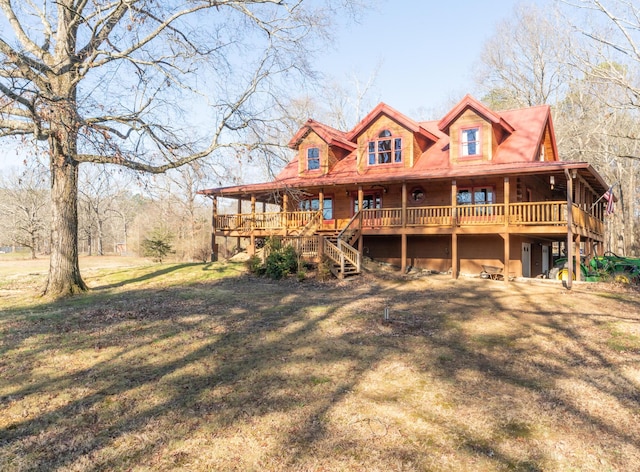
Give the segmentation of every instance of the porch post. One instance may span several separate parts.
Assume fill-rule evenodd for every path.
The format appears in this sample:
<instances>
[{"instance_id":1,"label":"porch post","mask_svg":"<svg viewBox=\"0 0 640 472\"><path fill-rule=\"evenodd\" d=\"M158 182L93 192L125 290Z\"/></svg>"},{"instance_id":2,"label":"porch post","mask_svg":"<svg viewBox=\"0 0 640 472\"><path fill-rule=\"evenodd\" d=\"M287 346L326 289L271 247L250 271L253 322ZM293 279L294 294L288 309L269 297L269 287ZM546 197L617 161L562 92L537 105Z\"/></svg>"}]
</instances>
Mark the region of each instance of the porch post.
<instances>
[{"instance_id":1,"label":"porch post","mask_svg":"<svg viewBox=\"0 0 640 472\"><path fill-rule=\"evenodd\" d=\"M504 251L504 264L503 275L505 283L509 283L510 265L510 233L506 232L506 233L502 235L503 239Z\"/></svg>"},{"instance_id":2,"label":"porch post","mask_svg":"<svg viewBox=\"0 0 640 472\"><path fill-rule=\"evenodd\" d=\"M452 233L451 256L451 263L452 277L455 279L458 275L458 255L457 232L457 183L455 179L451 183L451 217Z\"/></svg>"},{"instance_id":3,"label":"porch post","mask_svg":"<svg viewBox=\"0 0 640 472\"><path fill-rule=\"evenodd\" d=\"M407 235L404 229L401 236L401 273L405 275L407 268ZM407 189L406 182L402 182L402 199L401 220L402 228L406 228L407 216Z\"/></svg>"},{"instance_id":4,"label":"porch post","mask_svg":"<svg viewBox=\"0 0 640 472\"><path fill-rule=\"evenodd\" d=\"M452 234L451 259L452 267L452 278L456 279L458 275L458 251L457 238L457 234L454 229L454 231Z\"/></svg>"},{"instance_id":5,"label":"porch post","mask_svg":"<svg viewBox=\"0 0 640 472\"><path fill-rule=\"evenodd\" d=\"M242 201L241 197L238 197L237 206L237 228L241 227L242 220L241 216L242 210ZM241 247L241 238L239 235L236 239L236 251L239 252Z\"/></svg>"},{"instance_id":6,"label":"porch post","mask_svg":"<svg viewBox=\"0 0 640 472\"><path fill-rule=\"evenodd\" d=\"M287 237L287 231L288 221L287 217L288 207L288 194L284 192L282 202L282 212L281 210L282 215L283 235L283 236Z\"/></svg>"},{"instance_id":7,"label":"porch post","mask_svg":"<svg viewBox=\"0 0 640 472\"><path fill-rule=\"evenodd\" d=\"M324 193L322 188L321 190L320 188L318 197L319 199L319 210L323 216L324 214ZM324 219L322 215L321 220L321 228L323 223L322 223Z\"/></svg>"},{"instance_id":8,"label":"porch post","mask_svg":"<svg viewBox=\"0 0 640 472\"><path fill-rule=\"evenodd\" d=\"M360 232L358 240L359 250L362 258L364 253L363 249L363 243L362 220L362 213L361 213L360 220ZM362 185L358 185L358 196L357 194L358 202L358 208L360 213L362 212L363 200L364 198Z\"/></svg>"},{"instance_id":9,"label":"porch post","mask_svg":"<svg viewBox=\"0 0 640 472\"><path fill-rule=\"evenodd\" d=\"M407 236L405 232L404 231L401 235L401 273L405 275L407 268Z\"/></svg>"},{"instance_id":10,"label":"porch post","mask_svg":"<svg viewBox=\"0 0 640 472\"><path fill-rule=\"evenodd\" d=\"M402 223L402 227L405 228L407 223L407 187L406 182L403 182L402 187L402 212L401 217Z\"/></svg>"},{"instance_id":11,"label":"porch post","mask_svg":"<svg viewBox=\"0 0 640 472\"><path fill-rule=\"evenodd\" d=\"M503 271L504 275L504 280L507 284L509 282L510 266L510 242L509 223L510 225L509 216L510 194L510 184L509 177L504 177L504 200L505 228L506 230L503 236L504 256L504 267Z\"/></svg>"},{"instance_id":12,"label":"porch post","mask_svg":"<svg viewBox=\"0 0 640 472\"><path fill-rule=\"evenodd\" d=\"M581 255L580 251L581 243L581 236L578 232L578 234L576 234L575 243L575 247L576 247L575 251L576 267L576 281L580 281L581 279Z\"/></svg>"},{"instance_id":13,"label":"porch post","mask_svg":"<svg viewBox=\"0 0 640 472\"><path fill-rule=\"evenodd\" d=\"M567 289L571 289L574 269L573 268L573 254L574 250L573 231L573 219L572 215L573 197L573 181L568 169L564 169L567 180L567 247L568 275L566 285Z\"/></svg>"},{"instance_id":14,"label":"porch post","mask_svg":"<svg viewBox=\"0 0 640 472\"><path fill-rule=\"evenodd\" d=\"M510 184L509 177L505 177L504 180L504 207L505 221L505 225L508 226L509 224L509 216L510 194Z\"/></svg>"},{"instance_id":15,"label":"porch post","mask_svg":"<svg viewBox=\"0 0 640 472\"><path fill-rule=\"evenodd\" d=\"M217 254L215 240L216 242L216 231L217 209L217 197L213 195L212 200L212 223L211 246L211 256L210 258L211 262L215 262L217 259Z\"/></svg>"},{"instance_id":16,"label":"porch post","mask_svg":"<svg viewBox=\"0 0 640 472\"><path fill-rule=\"evenodd\" d=\"M250 239L250 245L249 254L254 256L255 252L255 228L256 206L256 199L255 194L251 194L251 223L250 228L251 226Z\"/></svg>"}]
</instances>

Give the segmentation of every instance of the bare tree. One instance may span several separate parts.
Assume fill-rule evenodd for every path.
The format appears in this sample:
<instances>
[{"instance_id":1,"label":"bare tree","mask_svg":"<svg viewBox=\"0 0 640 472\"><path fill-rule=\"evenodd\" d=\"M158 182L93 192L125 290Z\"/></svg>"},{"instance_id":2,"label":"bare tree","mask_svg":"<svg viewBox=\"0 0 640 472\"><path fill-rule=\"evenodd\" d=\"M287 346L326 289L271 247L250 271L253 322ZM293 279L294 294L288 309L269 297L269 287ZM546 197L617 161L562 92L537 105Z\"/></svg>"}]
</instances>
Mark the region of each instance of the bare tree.
<instances>
[{"instance_id":1,"label":"bare tree","mask_svg":"<svg viewBox=\"0 0 640 472\"><path fill-rule=\"evenodd\" d=\"M240 144L247 145L247 129L260 136L258 128L273 118L281 83L309 73L308 58L315 39L325 31L334 1L276 0L126 0L107 2L96 0L36 0L21 2L0 0L3 16L0 20L0 136L28 136L46 144L50 159L52 216L52 250L46 294L60 296L86 290L78 265L77 215L78 165L84 162L113 164L140 171L160 173Z\"/></svg>"},{"instance_id":2,"label":"bare tree","mask_svg":"<svg viewBox=\"0 0 640 472\"><path fill-rule=\"evenodd\" d=\"M42 247L49 225L48 212L50 199L48 194L47 177L45 170L36 166L26 168L20 172L12 172L9 178L0 178L0 225L6 238L14 245L30 248L32 259L36 259L38 250Z\"/></svg>"},{"instance_id":3,"label":"bare tree","mask_svg":"<svg viewBox=\"0 0 640 472\"><path fill-rule=\"evenodd\" d=\"M503 109L556 103L565 94L568 75L568 67L565 59L570 50L570 38L558 21L552 10L542 10L534 4L518 3L514 9L512 16L497 25L495 34L485 43L477 68L476 76L478 85L485 95L484 100L495 109Z\"/></svg>"},{"instance_id":4,"label":"bare tree","mask_svg":"<svg viewBox=\"0 0 640 472\"><path fill-rule=\"evenodd\" d=\"M632 110L637 113L640 111L640 7L636 0L560 0L570 8L566 19L573 24L574 30L581 36L587 39L586 46L576 50L574 65L590 82L617 89L618 93L605 95L599 98L610 108ZM576 19L575 11L582 11L585 15L584 19ZM635 159L640 158L636 155L624 156Z\"/></svg>"},{"instance_id":5,"label":"bare tree","mask_svg":"<svg viewBox=\"0 0 640 472\"><path fill-rule=\"evenodd\" d=\"M211 252L210 227L210 206L205 203L206 198L196 192L203 187L210 169L197 163L193 163L171 171L160 177L153 191L153 199L164 216L166 226L176 238L174 242L177 257L184 260L197 261L206 261Z\"/></svg>"},{"instance_id":6,"label":"bare tree","mask_svg":"<svg viewBox=\"0 0 640 472\"><path fill-rule=\"evenodd\" d=\"M640 7L636 1L626 0L561 0L568 7L566 18L582 41L572 55L572 66L582 78L572 87L573 93L568 99L572 109L587 112L581 115L572 114L571 121L565 120L567 129L575 128L569 134L570 148L589 155L589 161L596 163L610 181L619 184L616 188L618 203L616 213L609 221L610 249L628 253L638 252L640 241L637 236L640 203L638 197L640 183L637 178L640 167L640 75ZM584 105L576 107L578 101Z\"/></svg>"}]
</instances>

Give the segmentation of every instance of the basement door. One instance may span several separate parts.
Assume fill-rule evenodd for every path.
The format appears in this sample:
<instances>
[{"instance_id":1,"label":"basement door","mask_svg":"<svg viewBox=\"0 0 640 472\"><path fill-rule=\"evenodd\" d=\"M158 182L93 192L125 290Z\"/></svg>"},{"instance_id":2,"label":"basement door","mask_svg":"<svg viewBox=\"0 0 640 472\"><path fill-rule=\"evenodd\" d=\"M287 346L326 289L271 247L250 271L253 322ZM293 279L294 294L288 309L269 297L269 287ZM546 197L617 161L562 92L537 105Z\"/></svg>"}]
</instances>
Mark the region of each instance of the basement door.
<instances>
[{"instance_id":1,"label":"basement door","mask_svg":"<svg viewBox=\"0 0 640 472\"><path fill-rule=\"evenodd\" d=\"M549 251L550 247L547 245L543 245L542 248L542 273L546 274L549 270Z\"/></svg>"},{"instance_id":2,"label":"basement door","mask_svg":"<svg viewBox=\"0 0 640 472\"><path fill-rule=\"evenodd\" d=\"M522 243L522 277L531 277L531 243Z\"/></svg>"}]
</instances>

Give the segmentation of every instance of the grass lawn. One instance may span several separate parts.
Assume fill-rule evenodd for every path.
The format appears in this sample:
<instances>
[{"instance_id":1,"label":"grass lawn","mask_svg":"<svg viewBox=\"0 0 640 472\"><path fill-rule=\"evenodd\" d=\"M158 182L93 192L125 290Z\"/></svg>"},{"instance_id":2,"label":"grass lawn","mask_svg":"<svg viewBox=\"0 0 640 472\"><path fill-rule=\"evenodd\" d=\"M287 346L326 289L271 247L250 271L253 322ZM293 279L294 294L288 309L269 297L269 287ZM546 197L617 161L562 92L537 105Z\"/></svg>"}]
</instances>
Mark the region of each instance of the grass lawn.
<instances>
[{"instance_id":1,"label":"grass lawn","mask_svg":"<svg viewBox=\"0 0 640 472\"><path fill-rule=\"evenodd\" d=\"M46 261L0 261L0 470L95 471L101 470L276 471L631 471L640 468L640 293L631 289L597 284L576 284L570 292L555 283L509 283L435 275L406 279L378 271L343 281L287 280L278 282L248 276L242 265L234 263L153 265L139 260L90 258L80 262L91 293L54 303L36 297L46 277ZM383 320L384 307L389 307L390 321Z\"/></svg>"}]
</instances>

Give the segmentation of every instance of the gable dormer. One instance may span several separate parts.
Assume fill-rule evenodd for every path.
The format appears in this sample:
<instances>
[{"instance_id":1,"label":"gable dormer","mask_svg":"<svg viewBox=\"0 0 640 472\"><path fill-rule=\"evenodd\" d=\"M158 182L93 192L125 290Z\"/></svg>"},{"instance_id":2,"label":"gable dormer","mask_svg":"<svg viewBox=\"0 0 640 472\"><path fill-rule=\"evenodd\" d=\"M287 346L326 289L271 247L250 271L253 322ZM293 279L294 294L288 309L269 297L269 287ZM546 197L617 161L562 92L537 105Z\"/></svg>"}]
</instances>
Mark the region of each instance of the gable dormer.
<instances>
[{"instance_id":1,"label":"gable dormer","mask_svg":"<svg viewBox=\"0 0 640 472\"><path fill-rule=\"evenodd\" d=\"M364 118L357 125L348 135L349 141L357 143L357 168L360 173L370 170L381 170L386 169L392 172L396 169L411 168L426 149L438 140L439 138L427 130L418 123L393 109L384 103L380 103Z\"/></svg>"},{"instance_id":2,"label":"gable dormer","mask_svg":"<svg viewBox=\"0 0 640 472\"><path fill-rule=\"evenodd\" d=\"M514 128L502 117L489 109L468 94L438 123L438 128L450 137L449 152L449 159L452 164L466 164L492 161L500 144L510 135L514 132Z\"/></svg>"},{"instance_id":3,"label":"gable dormer","mask_svg":"<svg viewBox=\"0 0 640 472\"><path fill-rule=\"evenodd\" d=\"M325 175L330 172L337 162L343 159L355 149L356 145L346 139L345 133L313 120L309 119L288 144L290 148L297 150L298 164L298 176L315 177Z\"/></svg>"}]
</instances>

